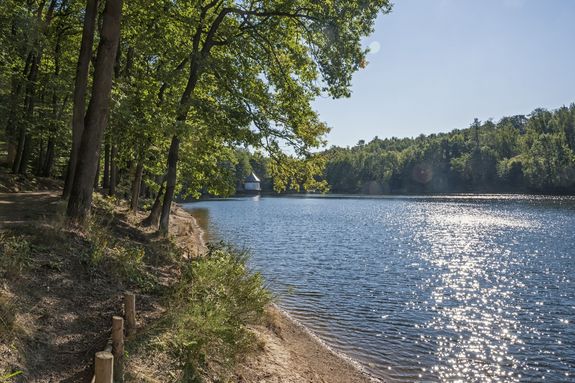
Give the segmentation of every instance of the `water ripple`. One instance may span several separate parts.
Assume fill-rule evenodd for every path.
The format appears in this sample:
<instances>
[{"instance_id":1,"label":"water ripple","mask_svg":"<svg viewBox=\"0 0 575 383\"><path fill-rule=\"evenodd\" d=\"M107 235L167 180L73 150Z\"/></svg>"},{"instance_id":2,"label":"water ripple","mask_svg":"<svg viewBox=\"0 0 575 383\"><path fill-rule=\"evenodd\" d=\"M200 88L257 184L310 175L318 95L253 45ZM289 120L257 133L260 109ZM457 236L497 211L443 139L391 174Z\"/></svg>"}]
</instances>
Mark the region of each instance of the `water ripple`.
<instances>
[{"instance_id":1,"label":"water ripple","mask_svg":"<svg viewBox=\"0 0 575 383\"><path fill-rule=\"evenodd\" d=\"M575 240L572 233L575 226L575 199L560 197L499 196L464 196L451 197L351 198L267 198L195 203L188 206L204 223L213 237L222 238L253 249L253 267L262 271L280 299L280 304L333 348L355 358L376 376L396 382L428 381L492 382L575 381Z\"/></svg>"}]
</instances>

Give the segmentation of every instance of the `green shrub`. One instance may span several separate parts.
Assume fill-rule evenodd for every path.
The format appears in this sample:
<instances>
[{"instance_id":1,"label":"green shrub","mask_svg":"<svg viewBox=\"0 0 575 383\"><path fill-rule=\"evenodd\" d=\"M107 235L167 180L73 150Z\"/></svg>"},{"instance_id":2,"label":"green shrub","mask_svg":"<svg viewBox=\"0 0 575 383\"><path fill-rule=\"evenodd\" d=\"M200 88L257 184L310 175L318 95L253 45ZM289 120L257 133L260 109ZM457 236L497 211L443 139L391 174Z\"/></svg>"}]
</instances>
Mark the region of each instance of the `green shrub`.
<instances>
[{"instance_id":1,"label":"green shrub","mask_svg":"<svg viewBox=\"0 0 575 383\"><path fill-rule=\"evenodd\" d=\"M112 268L122 280L127 281L138 286L146 291L153 289L156 284L156 282L152 275L146 270L146 266L144 262L145 252L143 248L138 246L125 246L117 245L110 249L109 254Z\"/></svg>"},{"instance_id":2,"label":"green shrub","mask_svg":"<svg viewBox=\"0 0 575 383\"><path fill-rule=\"evenodd\" d=\"M113 241L108 228L103 225L99 221L92 217L87 226L86 232L87 246L83 247L82 252L83 261L92 267L99 266L104 260Z\"/></svg>"},{"instance_id":3,"label":"green shrub","mask_svg":"<svg viewBox=\"0 0 575 383\"><path fill-rule=\"evenodd\" d=\"M170 309L171 323L169 347L182 369L184 382L200 382L209 371L210 375L216 374L220 379L225 380L232 370L239 357L256 344L253 334L245 326L263 319L264 309L271 300L271 294L265 289L263 277L258 273L251 273L246 265L247 254L224 246L210 247L206 256L192 261L184 266L181 278L175 289L174 303Z\"/></svg>"},{"instance_id":4,"label":"green shrub","mask_svg":"<svg viewBox=\"0 0 575 383\"><path fill-rule=\"evenodd\" d=\"M0 270L10 276L15 276L21 273L26 268L30 266L32 262L31 255L31 247L29 241L20 236L11 236L0 232Z\"/></svg>"}]
</instances>

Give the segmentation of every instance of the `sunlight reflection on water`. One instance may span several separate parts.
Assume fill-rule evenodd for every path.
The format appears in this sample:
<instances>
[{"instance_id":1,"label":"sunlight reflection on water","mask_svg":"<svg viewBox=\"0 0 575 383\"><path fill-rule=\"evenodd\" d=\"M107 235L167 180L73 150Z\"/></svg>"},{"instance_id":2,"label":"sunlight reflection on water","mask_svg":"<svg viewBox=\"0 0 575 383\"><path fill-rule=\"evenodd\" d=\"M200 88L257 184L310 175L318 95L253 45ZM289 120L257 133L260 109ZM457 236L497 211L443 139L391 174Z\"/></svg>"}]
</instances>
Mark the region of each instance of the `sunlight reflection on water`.
<instances>
[{"instance_id":1,"label":"sunlight reflection on water","mask_svg":"<svg viewBox=\"0 0 575 383\"><path fill-rule=\"evenodd\" d=\"M212 235L252 248L254 252L253 265L262 271L281 298L281 305L336 349L358 359L373 374L391 381L457 381L466 382L573 381L575 374L574 287L575 245L572 230L575 225L575 203L569 198L484 197L480 198L466 196L453 198L319 199L263 198L259 200L239 199L231 201L193 203L190 207L204 213Z\"/></svg>"}]
</instances>

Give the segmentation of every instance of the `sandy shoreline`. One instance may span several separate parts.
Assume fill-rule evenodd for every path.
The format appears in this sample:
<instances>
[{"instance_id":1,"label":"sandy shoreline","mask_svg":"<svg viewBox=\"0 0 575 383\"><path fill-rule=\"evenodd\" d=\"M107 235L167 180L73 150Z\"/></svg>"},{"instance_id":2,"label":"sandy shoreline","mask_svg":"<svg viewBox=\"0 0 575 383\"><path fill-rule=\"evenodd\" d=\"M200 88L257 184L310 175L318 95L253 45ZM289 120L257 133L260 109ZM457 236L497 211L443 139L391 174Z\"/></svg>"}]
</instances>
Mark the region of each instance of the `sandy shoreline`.
<instances>
[{"instance_id":1,"label":"sandy shoreline","mask_svg":"<svg viewBox=\"0 0 575 383\"><path fill-rule=\"evenodd\" d=\"M274 304L268 308L268 322L264 325L252 326L252 330L261 342L260 350L239 366L236 373L238 382L289 383L315 382L330 383L353 383L382 382L381 380L371 376L354 360L332 349L315 334L285 311ZM197 256L206 248L205 231L191 214L178 205L174 210L173 217L174 233L177 243L185 248L189 256Z\"/></svg>"}]
</instances>

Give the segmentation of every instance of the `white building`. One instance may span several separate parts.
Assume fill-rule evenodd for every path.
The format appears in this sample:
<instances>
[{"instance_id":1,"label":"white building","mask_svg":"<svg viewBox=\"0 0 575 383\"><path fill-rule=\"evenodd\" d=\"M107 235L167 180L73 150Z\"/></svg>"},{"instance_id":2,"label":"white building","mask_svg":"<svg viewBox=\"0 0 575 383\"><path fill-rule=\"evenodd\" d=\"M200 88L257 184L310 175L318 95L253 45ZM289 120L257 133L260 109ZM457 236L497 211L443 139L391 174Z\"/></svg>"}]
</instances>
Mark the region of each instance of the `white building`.
<instances>
[{"instance_id":1,"label":"white building","mask_svg":"<svg viewBox=\"0 0 575 383\"><path fill-rule=\"evenodd\" d=\"M252 172L246 179L244 183L244 190L247 191L261 191L260 179Z\"/></svg>"}]
</instances>

